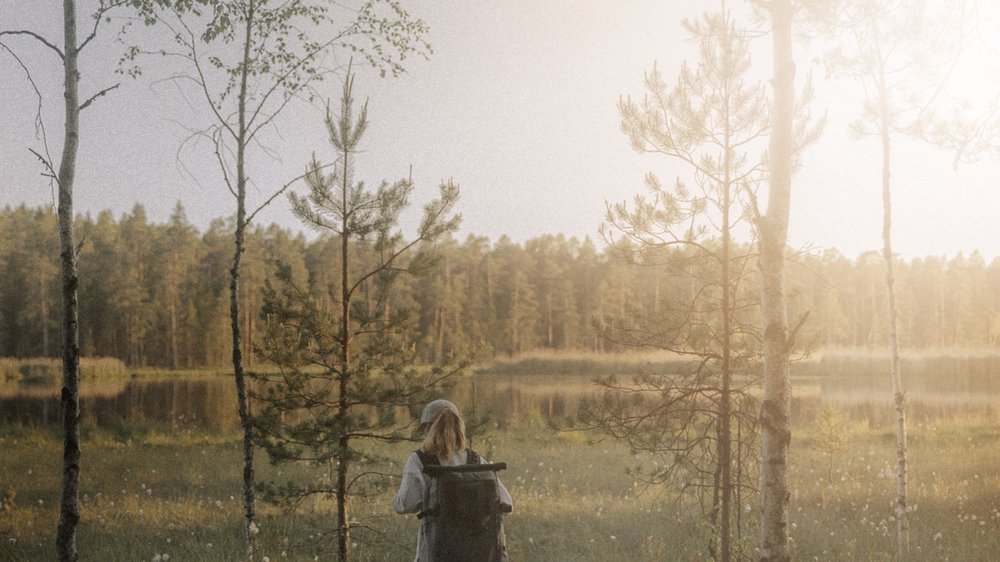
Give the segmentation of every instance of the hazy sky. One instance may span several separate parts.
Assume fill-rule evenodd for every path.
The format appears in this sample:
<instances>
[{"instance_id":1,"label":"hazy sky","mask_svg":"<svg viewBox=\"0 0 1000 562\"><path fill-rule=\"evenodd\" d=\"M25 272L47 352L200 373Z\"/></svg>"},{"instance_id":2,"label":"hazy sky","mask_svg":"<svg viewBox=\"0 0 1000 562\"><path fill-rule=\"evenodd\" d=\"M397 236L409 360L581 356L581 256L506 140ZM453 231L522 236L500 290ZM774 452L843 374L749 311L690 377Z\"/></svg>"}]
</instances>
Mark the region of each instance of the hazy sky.
<instances>
[{"instance_id":1,"label":"hazy sky","mask_svg":"<svg viewBox=\"0 0 1000 562\"><path fill-rule=\"evenodd\" d=\"M620 131L617 104L620 95L643 96L642 77L655 61L670 83L682 61L696 62L696 48L679 25L681 20L717 3L684 1L450 0L404 3L429 24L434 53L429 60L410 60L408 76L380 79L369 71L358 80L357 94L370 98L371 126L357 172L369 184L406 176L412 163L416 206L434 194L439 180L451 178L461 185L462 239L467 233L523 240L546 233L596 237L606 201L621 201L643 191L643 176L651 170L670 180L684 170L662 156L636 154ZM186 206L189 219L201 229L212 219L235 211L206 144L191 145L178 156L191 173L181 171L177 154L187 126L204 123L197 98L188 103L173 84L160 81L167 69L150 60L141 79L130 80L83 112L75 208L82 213L112 209L117 216L141 202L153 221L165 221L178 199ZM859 113L860 94L852 83L827 80L820 66L813 67L818 94L812 112L829 115L825 135L804 155L802 171L794 178L790 235L793 246L836 247L849 257L881 246L880 151L874 140L850 140L846 125ZM894 156L895 248L906 257L981 251L988 260L1000 255L998 164L986 163L952 169L950 155L909 142L897 142ZM0 51L0 99L4 120L0 132L0 205L52 203L53 192L28 148L41 149L32 120L37 99L10 53ZM321 160L331 155L317 108L298 106L264 140L279 160L256 153L253 200L260 202L271 188L300 173L314 150ZM6 40L32 69L44 98L44 114L53 158L58 161L62 121L61 74L54 55L26 38ZM0 29L36 28L61 44L61 14L57 4L2 1L0 5ZM98 69L112 67L121 48L107 41L95 44L84 62L82 98L121 78ZM300 228L282 198L260 220ZM771 73L767 39L753 49L762 81ZM799 77L809 72L810 60L800 52ZM335 102L340 86L331 80L326 86Z\"/></svg>"}]
</instances>

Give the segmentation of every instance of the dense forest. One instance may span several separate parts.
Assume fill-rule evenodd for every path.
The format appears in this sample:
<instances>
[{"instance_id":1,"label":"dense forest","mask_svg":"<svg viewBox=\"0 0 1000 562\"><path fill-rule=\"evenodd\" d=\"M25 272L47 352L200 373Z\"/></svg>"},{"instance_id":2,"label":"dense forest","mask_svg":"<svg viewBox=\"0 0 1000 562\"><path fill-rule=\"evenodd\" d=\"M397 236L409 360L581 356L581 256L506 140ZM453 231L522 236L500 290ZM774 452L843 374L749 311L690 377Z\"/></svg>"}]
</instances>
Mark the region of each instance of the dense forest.
<instances>
[{"instance_id":1,"label":"dense forest","mask_svg":"<svg viewBox=\"0 0 1000 562\"><path fill-rule=\"evenodd\" d=\"M638 311L655 312L683 304L695 286L658 259L655 266L624 259L614 247L549 234L518 244L505 237L495 241L471 235L463 241L451 240L432 249L440 261L429 275L400 281L389 306L396 311L410 311L410 329L403 337L423 361L436 361L451 353L477 352L480 358L539 350L620 351L594 329L595 321L625 317ZM141 205L117 219L109 212L79 218L81 287L81 342L84 356L116 357L135 367L195 368L224 366L229 358L228 277L232 231L231 221L217 219L203 233L190 224L180 203L166 224L151 223ZM978 251L966 256L920 258L897 262L901 344L912 349L949 347L990 348L1000 347L1000 259L987 264ZM0 356L26 357L59 356L58 234L54 209L19 207L0 211ZM788 263L789 315L794 320L809 312L798 339L805 347L881 347L885 344L883 266L879 253L865 253L854 259L829 251L800 253ZM273 225L249 230L242 293L247 352L259 341L260 292L280 262L290 265L300 284L321 299L330 299L340 242L325 236L311 241L299 232ZM743 284L752 298L757 283ZM366 248L356 247L363 259Z\"/></svg>"}]
</instances>

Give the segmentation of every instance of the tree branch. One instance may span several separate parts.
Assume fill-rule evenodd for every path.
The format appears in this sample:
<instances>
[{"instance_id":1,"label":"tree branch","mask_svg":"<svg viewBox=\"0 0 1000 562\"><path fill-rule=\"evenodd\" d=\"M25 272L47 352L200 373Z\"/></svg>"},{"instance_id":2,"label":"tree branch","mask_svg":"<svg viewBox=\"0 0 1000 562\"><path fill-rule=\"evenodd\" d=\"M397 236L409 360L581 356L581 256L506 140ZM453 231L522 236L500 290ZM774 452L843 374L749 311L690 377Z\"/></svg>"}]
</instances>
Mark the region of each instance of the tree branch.
<instances>
[{"instance_id":1,"label":"tree branch","mask_svg":"<svg viewBox=\"0 0 1000 562\"><path fill-rule=\"evenodd\" d=\"M93 14L94 24L92 31L79 45L76 49L77 53L81 51L96 37L99 26L102 19L107 12L115 8L126 4L125 0L117 0L109 4L105 4L104 0L101 0L99 9Z\"/></svg>"},{"instance_id":2,"label":"tree branch","mask_svg":"<svg viewBox=\"0 0 1000 562\"><path fill-rule=\"evenodd\" d=\"M805 324L810 315L810 311L806 310L800 317L790 331L789 336L786 341L786 351L790 352L795 344L795 340L799 331Z\"/></svg>"},{"instance_id":3,"label":"tree branch","mask_svg":"<svg viewBox=\"0 0 1000 562\"><path fill-rule=\"evenodd\" d=\"M24 71L27 79L35 92L38 101L35 119L36 136L40 136L45 154L44 158L39 152L29 149L48 169L50 173L45 175L55 180L58 186L58 180L51 163L51 157L47 141L47 136L42 117L43 97L28 68L21 58L11 49L5 44L0 41L0 48L2 48L11 54Z\"/></svg>"},{"instance_id":4,"label":"tree branch","mask_svg":"<svg viewBox=\"0 0 1000 562\"><path fill-rule=\"evenodd\" d=\"M253 131L252 135L280 112L280 108L276 111L262 123L257 126L253 125L270 98L286 81L291 74L310 61L314 59L321 53L332 45L337 42L343 41L345 33L341 32L335 36L306 54L287 69L285 73L277 77L273 83L261 97L260 100L247 123L247 128ZM308 80L295 90L296 92L309 84L313 80ZM288 102L287 96L285 100L281 105L282 108Z\"/></svg>"},{"instance_id":5,"label":"tree branch","mask_svg":"<svg viewBox=\"0 0 1000 562\"><path fill-rule=\"evenodd\" d=\"M120 82L114 85L104 89L95 94L89 98L82 104L80 105L79 110L81 111L83 110L93 103L96 99L105 95L109 92L116 89L120 86Z\"/></svg>"},{"instance_id":6,"label":"tree branch","mask_svg":"<svg viewBox=\"0 0 1000 562\"><path fill-rule=\"evenodd\" d=\"M33 149L29 148L28 150L43 164L48 171L48 173L41 174L45 177L48 177L54 180L58 183L58 178L56 173L50 161L45 157Z\"/></svg>"},{"instance_id":7,"label":"tree branch","mask_svg":"<svg viewBox=\"0 0 1000 562\"><path fill-rule=\"evenodd\" d=\"M209 107L215 116L220 126L230 133L233 138L238 138L237 133L232 128L229 122L220 112L219 107L208 88L207 80L199 60L199 54L197 48L197 40L194 34L182 19L177 16L189 39L182 44L189 51L187 55L197 71L198 79L192 78L199 86L207 102ZM176 32L175 37L181 37L180 33ZM169 30L173 28L168 25Z\"/></svg>"},{"instance_id":8,"label":"tree branch","mask_svg":"<svg viewBox=\"0 0 1000 562\"><path fill-rule=\"evenodd\" d=\"M283 186L272 194L268 199L249 214L245 220L244 225L250 224L254 217L274 200L289 189L293 185L315 171L321 170L333 166L335 163L329 163L318 166L314 168L310 166L309 170L304 173L297 176L288 182Z\"/></svg>"},{"instance_id":9,"label":"tree branch","mask_svg":"<svg viewBox=\"0 0 1000 562\"><path fill-rule=\"evenodd\" d=\"M54 51L60 58L60 60L65 61L65 55L59 48L37 33L27 30L14 30L12 31L0 31L0 36L7 35L27 35L36 39L44 45Z\"/></svg>"},{"instance_id":10,"label":"tree branch","mask_svg":"<svg viewBox=\"0 0 1000 562\"><path fill-rule=\"evenodd\" d=\"M214 153L219 165L227 188L234 197L239 197L229 175L227 166L224 158L222 152L224 145L221 133L221 128L214 131L211 137L210 137L215 147Z\"/></svg>"},{"instance_id":11,"label":"tree branch","mask_svg":"<svg viewBox=\"0 0 1000 562\"><path fill-rule=\"evenodd\" d=\"M753 215L753 220L759 227L762 223L762 216L759 205L759 201L756 193L751 188L749 182L741 182L740 186L749 199L750 205Z\"/></svg>"}]
</instances>

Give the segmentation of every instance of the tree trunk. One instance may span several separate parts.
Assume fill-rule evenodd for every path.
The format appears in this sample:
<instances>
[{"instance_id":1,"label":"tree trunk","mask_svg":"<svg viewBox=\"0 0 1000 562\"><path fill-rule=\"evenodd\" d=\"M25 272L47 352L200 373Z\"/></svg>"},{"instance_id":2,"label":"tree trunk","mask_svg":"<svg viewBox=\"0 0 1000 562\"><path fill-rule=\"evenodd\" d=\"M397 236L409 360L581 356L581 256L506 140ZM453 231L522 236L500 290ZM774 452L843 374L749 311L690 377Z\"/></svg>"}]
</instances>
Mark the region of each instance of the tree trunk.
<instances>
[{"instance_id":1,"label":"tree trunk","mask_svg":"<svg viewBox=\"0 0 1000 562\"><path fill-rule=\"evenodd\" d=\"M653 311L654 315L659 315L661 307L661 287L660 278L658 275L655 279L654 292L653 307Z\"/></svg>"},{"instance_id":2,"label":"tree trunk","mask_svg":"<svg viewBox=\"0 0 1000 562\"><path fill-rule=\"evenodd\" d=\"M253 433L250 421L249 405L242 359L239 290L241 261L244 252L246 220L246 189L245 156L247 139L246 120L247 75L254 9L254 1L250 0L249 4L244 45L244 60L238 104L239 128L237 142L237 211L234 236L234 251L230 273L230 316L232 335L232 360L237 396L240 421L243 432L243 496L245 527L245 535L247 540L246 559L251 562L254 558L254 549L256 536L254 474L253 459Z\"/></svg>"},{"instance_id":3,"label":"tree trunk","mask_svg":"<svg viewBox=\"0 0 1000 562\"><path fill-rule=\"evenodd\" d=\"M907 446L905 404L905 396L901 380L897 326L897 313L895 300L893 258L891 239L892 209L891 202L890 162L891 150L889 125L888 96L884 82L879 82L881 144L882 148L883 248L887 302L887 326L890 357L890 375L896 416L897 450L897 496L895 504L895 510L897 525L898 561L904 561L908 557L909 545L909 532L907 502Z\"/></svg>"},{"instance_id":4,"label":"tree trunk","mask_svg":"<svg viewBox=\"0 0 1000 562\"><path fill-rule=\"evenodd\" d=\"M546 320L547 330L546 328L547 346L550 348L555 348L555 342L554 331L553 304L552 302L553 296L551 292L547 295L546 310Z\"/></svg>"},{"instance_id":5,"label":"tree trunk","mask_svg":"<svg viewBox=\"0 0 1000 562\"><path fill-rule=\"evenodd\" d=\"M194 338L194 328L196 323L191 321L195 316L189 302L186 307L186 312L183 320L185 328L183 335L183 342L185 358L185 366L189 368L193 365L194 359L194 352L192 342Z\"/></svg>"},{"instance_id":6,"label":"tree trunk","mask_svg":"<svg viewBox=\"0 0 1000 562\"><path fill-rule=\"evenodd\" d=\"M722 464L717 461L714 471L712 480L713 484L712 489L712 507L708 515L708 519L707 523L709 527L715 534L710 538L707 549L709 560L719 560L719 554L717 550L721 536L719 520L721 491L721 476ZM720 420L716 419L716 430L718 435Z\"/></svg>"},{"instance_id":7,"label":"tree trunk","mask_svg":"<svg viewBox=\"0 0 1000 562\"><path fill-rule=\"evenodd\" d=\"M342 422L347 416L349 406L350 348L351 341L350 322L351 291L349 284L349 239L350 235L347 210L349 206L349 188L348 177L349 154L345 146L342 156L344 168L341 175L342 186L342 199L341 204L344 211L341 234L341 366L338 400L338 427L342 433L338 442L339 449L337 471L337 483L338 553L340 562L348 562L350 552L350 523L348 513L348 498L347 487L349 443L346 427Z\"/></svg>"},{"instance_id":8,"label":"tree trunk","mask_svg":"<svg viewBox=\"0 0 1000 562\"><path fill-rule=\"evenodd\" d=\"M65 140L58 175L58 218L59 222L63 312L62 331L63 384L61 392L64 432L64 446L59 518L56 540L58 559L62 562L79 560L76 545L76 531L80 518L79 493L81 453L79 427L79 373L78 278L76 248L73 224L73 194L76 158L79 140L79 114L76 19L75 0L64 0L64 70Z\"/></svg>"},{"instance_id":9,"label":"tree trunk","mask_svg":"<svg viewBox=\"0 0 1000 562\"><path fill-rule=\"evenodd\" d=\"M515 278L515 284L512 301L511 312L511 355L516 355L519 351L519 324L520 320L519 316L520 308L519 300L520 285L520 281Z\"/></svg>"},{"instance_id":10,"label":"tree trunk","mask_svg":"<svg viewBox=\"0 0 1000 562\"><path fill-rule=\"evenodd\" d=\"M244 346L245 362L252 370L254 361L253 358L253 334L255 322L255 316L254 312L256 309L253 297L253 292L259 289L251 285L245 293L247 292L245 309L243 312L246 322L246 328Z\"/></svg>"},{"instance_id":11,"label":"tree trunk","mask_svg":"<svg viewBox=\"0 0 1000 562\"><path fill-rule=\"evenodd\" d=\"M39 274L39 310L42 333L42 342L41 357L50 357L49 313L48 302L47 275L45 272Z\"/></svg>"},{"instance_id":12,"label":"tree trunk","mask_svg":"<svg viewBox=\"0 0 1000 562\"><path fill-rule=\"evenodd\" d=\"M760 265L762 280L762 307L764 330L763 353L764 387L761 413L762 435L761 538L760 561L789 562L787 505L789 497L787 482L788 452L791 435L789 427L790 396L788 327L783 274L784 257L787 235L791 187L795 65L792 50L792 9L790 0L774 0L769 3L772 22L774 69L773 86L773 120L769 151L770 165L770 180L767 212L759 223Z\"/></svg>"},{"instance_id":13,"label":"tree trunk","mask_svg":"<svg viewBox=\"0 0 1000 562\"><path fill-rule=\"evenodd\" d=\"M443 334L444 330L444 307L443 300L439 296L438 301L435 307L434 312L433 325L431 329L434 344L432 350L432 360L436 363L440 361L443 354L444 338Z\"/></svg>"},{"instance_id":14,"label":"tree trunk","mask_svg":"<svg viewBox=\"0 0 1000 562\"><path fill-rule=\"evenodd\" d=\"M171 300L169 308L170 318L170 339L171 361L171 368L175 370L179 368L178 353L177 322L176 301L176 297L171 297Z\"/></svg>"},{"instance_id":15,"label":"tree trunk","mask_svg":"<svg viewBox=\"0 0 1000 562\"><path fill-rule=\"evenodd\" d=\"M489 317L492 317L494 312L494 294L493 271L492 262L489 257L489 251L486 251L485 264L487 311Z\"/></svg>"},{"instance_id":16,"label":"tree trunk","mask_svg":"<svg viewBox=\"0 0 1000 562\"><path fill-rule=\"evenodd\" d=\"M136 354L134 342L134 324L135 324L133 312L126 312L125 325L126 334L125 335L125 342L126 349L125 353L126 363L130 366L135 366L136 362L135 358ZM133 307L129 306L129 310L131 311Z\"/></svg>"},{"instance_id":17,"label":"tree trunk","mask_svg":"<svg viewBox=\"0 0 1000 562\"><path fill-rule=\"evenodd\" d=\"M453 306L454 303L449 302L452 298L453 293L452 286L450 258L446 255L444 259L444 289L443 294L438 295L437 304L435 311L435 322L433 330L434 337L433 360L436 363L442 362L444 355L446 327L446 303Z\"/></svg>"},{"instance_id":18,"label":"tree trunk","mask_svg":"<svg viewBox=\"0 0 1000 562\"><path fill-rule=\"evenodd\" d=\"M385 293L382 297L381 320L381 324L379 327L379 333L380 337L384 337L386 333L386 328L390 325L391 311L391 296L388 289L386 289Z\"/></svg>"},{"instance_id":19,"label":"tree trunk","mask_svg":"<svg viewBox=\"0 0 1000 562\"><path fill-rule=\"evenodd\" d=\"M341 436L339 444L341 458L337 466L337 491L338 539L338 553L340 562L348 562L350 553L350 526L348 514L348 503L347 484L349 465L347 458L348 439L346 435ZM341 391L344 392L346 387L346 378L341 385Z\"/></svg>"},{"instance_id":20,"label":"tree trunk","mask_svg":"<svg viewBox=\"0 0 1000 562\"><path fill-rule=\"evenodd\" d=\"M722 254L721 258L723 331L721 375L718 434L718 462L720 466L720 510L721 562L731 562L731 521L733 488L732 475L732 447L731 428L732 408L731 404L732 352L732 323L733 319L732 300L732 286L730 271L731 236L730 227L731 183L729 178L731 166L730 149L727 145L724 158L725 180L722 207Z\"/></svg>"},{"instance_id":21,"label":"tree trunk","mask_svg":"<svg viewBox=\"0 0 1000 562\"><path fill-rule=\"evenodd\" d=\"M231 269L230 296L230 315L232 335L232 360L237 396L240 421L243 432L243 449L244 455L243 478L243 494L245 529L247 540L247 560L253 560L253 545L255 538L255 503L253 453L253 435L250 423L249 404L242 358L239 301L239 287L241 259L244 249L244 228L242 224L245 219L245 179L239 174L237 225L235 235L235 246ZM242 150L238 150L238 160L242 160Z\"/></svg>"},{"instance_id":22,"label":"tree trunk","mask_svg":"<svg viewBox=\"0 0 1000 562\"><path fill-rule=\"evenodd\" d=\"M743 506L742 497L743 460L742 455L743 444L742 435L742 416L736 417L736 450L735 468L736 472L734 480L734 501L736 507L734 511L736 520L735 523L737 543L741 543L743 537L742 532L743 528L742 523ZM737 403L737 412L742 411L742 403Z\"/></svg>"}]
</instances>

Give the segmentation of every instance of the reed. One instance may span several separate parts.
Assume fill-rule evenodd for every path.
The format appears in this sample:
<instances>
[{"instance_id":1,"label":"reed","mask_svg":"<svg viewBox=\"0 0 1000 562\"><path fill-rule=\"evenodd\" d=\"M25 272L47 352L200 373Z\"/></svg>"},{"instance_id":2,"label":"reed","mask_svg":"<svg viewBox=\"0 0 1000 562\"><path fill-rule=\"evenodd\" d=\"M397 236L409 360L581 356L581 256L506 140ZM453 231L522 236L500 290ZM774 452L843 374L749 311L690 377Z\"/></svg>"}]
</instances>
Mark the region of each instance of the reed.
<instances>
[{"instance_id":1,"label":"reed","mask_svg":"<svg viewBox=\"0 0 1000 562\"><path fill-rule=\"evenodd\" d=\"M591 377L611 374L622 375L630 375L661 372L672 372L689 363L691 359L674 353L660 352L606 353L545 351L528 353L512 357L495 359L477 366L473 369L476 374L489 375L528 375L551 374L587 376Z\"/></svg>"},{"instance_id":2,"label":"reed","mask_svg":"<svg viewBox=\"0 0 1000 562\"><path fill-rule=\"evenodd\" d=\"M62 373L62 360L57 358L0 358L0 380L29 385L44 385L57 384L61 381ZM91 380L127 377L130 373L125 364L120 359L107 357L83 357L80 362L81 379Z\"/></svg>"},{"instance_id":3,"label":"reed","mask_svg":"<svg viewBox=\"0 0 1000 562\"><path fill-rule=\"evenodd\" d=\"M986 377L1000 372L1000 350L933 349L903 351L900 355L900 363L903 376L925 377L934 375ZM792 364L793 375L832 377L866 377L888 376L889 357L887 352L880 350L858 349L834 349L819 353L806 360Z\"/></svg>"}]
</instances>

